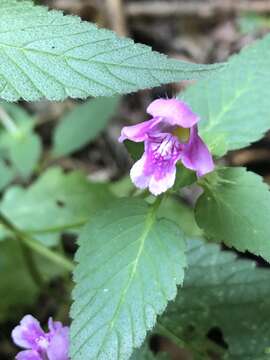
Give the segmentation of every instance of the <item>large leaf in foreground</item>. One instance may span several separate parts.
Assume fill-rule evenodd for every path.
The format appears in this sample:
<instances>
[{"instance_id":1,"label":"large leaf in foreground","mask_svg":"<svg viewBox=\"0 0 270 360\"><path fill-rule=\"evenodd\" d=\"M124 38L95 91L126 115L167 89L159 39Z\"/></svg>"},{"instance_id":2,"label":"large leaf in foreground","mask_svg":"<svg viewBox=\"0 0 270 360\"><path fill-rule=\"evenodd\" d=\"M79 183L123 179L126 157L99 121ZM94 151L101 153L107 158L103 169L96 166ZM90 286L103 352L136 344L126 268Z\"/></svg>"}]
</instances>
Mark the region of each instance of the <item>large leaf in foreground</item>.
<instances>
[{"instance_id":1,"label":"large leaf in foreground","mask_svg":"<svg viewBox=\"0 0 270 360\"><path fill-rule=\"evenodd\" d=\"M242 168L226 168L218 171L218 181L215 180L215 172L213 176L214 181L211 183L211 174L209 178L210 183L205 187L203 195L199 199L195 210L196 220L200 227L204 230L206 235L218 241L227 243L226 245L235 247L239 251L249 251L270 261L270 226L269 222L270 210L270 195L268 185L264 183L261 177Z\"/></svg>"},{"instance_id":2,"label":"large leaf in foreground","mask_svg":"<svg viewBox=\"0 0 270 360\"><path fill-rule=\"evenodd\" d=\"M82 21L77 17L65 16L59 11L48 11L46 7L36 6L30 1L21 2L12 0L12 2L0 2L0 97L10 101L15 101L21 98L30 101L37 100L44 97L50 100L62 100L67 97L78 98L85 98L89 96L110 96L117 93L125 93L170 82L199 77L223 65L204 65L192 64L168 58L164 55L152 51L150 47L134 43L131 39L119 38L113 32L102 29L98 29L95 25Z\"/></svg>"},{"instance_id":3,"label":"large leaf in foreground","mask_svg":"<svg viewBox=\"0 0 270 360\"><path fill-rule=\"evenodd\" d=\"M20 229L35 235L41 235L45 236L46 234L79 227L86 223L91 215L97 210L109 203L113 197L105 184L101 184L91 183L81 172L72 172L68 174L64 174L60 168L51 168L46 172L34 183L30 187L26 189L16 186L9 189L5 194L4 198L0 204L0 208L4 215L9 218L12 223ZM46 242L46 236L44 241Z\"/></svg>"},{"instance_id":4,"label":"large leaf in foreground","mask_svg":"<svg viewBox=\"0 0 270 360\"><path fill-rule=\"evenodd\" d=\"M219 328L229 349L224 349L224 359L255 360L269 359L267 352L270 346L270 285L269 281L270 269L256 268L252 261L237 259L234 253L221 250L219 246L205 243L199 240L194 240L189 243L188 256L188 268L185 275L184 286L178 294L174 303L170 304L166 313L159 321L176 336L187 343L187 348L202 349L206 351L212 348L207 335L210 329ZM205 352L203 359L206 360L208 357Z\"/></svg>"},{"instance_id":5,"label":"large leaf in foreground","mask_svg":"<svg viewBox=\"0 0 270 360\"><path fill-rule=\"evenodd\" d=\"M212 151L216 155L222 155L231 150L242 148L257 140L259 140L270 127L270 110L269 105L270 89L269 85L270 77L270 35L267 35L264 39L256 42L242 51L239 55L233 56L230 60L227 66L214 76L209 79L200 81L194 85L188 88L183 97L201 117L200 128L200 133Z\"/></svg>"},{"instance_id":6,"label":"large leaf in foreground","mask_svg":"<svg viewBox=\"0 0 270 360\"><path fill-rule=\"evenodd\" d=\"M150 207L142 200L129 200L124 199L117 202L95 216L84 229L79 239L80 247L76 257L78 265L75 271L74 279L77 284L73 293L74 303L72 307L71 315L74 320L71 327L71 355L73 360L96 359L125 360L129 358L134 347L139 347L146 336L146 332L154 326L157 315L164 311L168 301L173 299L176 294L176 285L182 283L185 263L184 248L184 235L175 224L167 220L155 220L155 207Z\"/></svg>"}]
</instances>

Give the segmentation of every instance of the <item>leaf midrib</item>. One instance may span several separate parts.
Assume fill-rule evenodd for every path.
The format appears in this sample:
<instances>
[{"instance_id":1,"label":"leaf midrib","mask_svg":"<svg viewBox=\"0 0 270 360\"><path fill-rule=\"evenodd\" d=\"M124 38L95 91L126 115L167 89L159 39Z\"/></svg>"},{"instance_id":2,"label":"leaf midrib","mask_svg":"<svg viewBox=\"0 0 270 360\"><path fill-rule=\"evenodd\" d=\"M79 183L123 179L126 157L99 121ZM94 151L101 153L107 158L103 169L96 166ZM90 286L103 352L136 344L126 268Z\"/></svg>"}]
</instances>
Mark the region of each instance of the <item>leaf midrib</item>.
<instances>
[{"instance_id":1,"label":"leaf midrib","mask_svg":"<svg viewBox=\"0 0 270 360\"><path fill-rule=\"evenodd\" d=\"M116 66L127 68L144 70L145 69L153 71L168 71L170 67L168 63L166 67L163 66L159 67L157 66L149 67L127 64L123 62L113 62L101 61L93 60L93 58L85 59L70 55L68 56L62 54L52 53L48 51L35 49L30 49L22 47L4 43L0 43L0 49L9 48L13 48L18 50L24 53L38 53L46 56L50 56L54 58L61 58L67 61L72 60L89 63L94 63L103 65ZM175 63L179 67L171 69L175 72L191 73L192 72L200 72L209 71L208 66L203 64L201 68L196 67L193 71L190 66L196 64L182 63L174 59L169 59L167 60L175 61ZM111 51L118 51L122 49L122 46ZM223 66L218 64L217 64L217 68ZM189 66L189 68L185 70L185 66ZM138 54L137 57L141 56L141 54ZM134 42L133 46L137 45ZM150 53L150 47L148 52Z\"/></svg>"},{"instance_id":2,"label":"leaf midrib","mask_svg":"<svg viewBox=\"0 0 270 360\"><path fill-rule=\"evenodd\" d=\"M136 273L141 255L143 251L146 239L155 221L156 208L153 204L153 206L151 206L148 213L146 217L144 229L139 239L140 244L137 255L133 263L133 265L131 269L130 275L126 285L123 289L121 293L120 301L119 302L114 313L109 326L105 334L102 342L100 346L100 349L96 356L98 358L107 339L108 335L113 328L115 324L115 322L119 314L121 307L125 300L125 297L129 289L136 274Z\"/></svg>"}]
</instances>

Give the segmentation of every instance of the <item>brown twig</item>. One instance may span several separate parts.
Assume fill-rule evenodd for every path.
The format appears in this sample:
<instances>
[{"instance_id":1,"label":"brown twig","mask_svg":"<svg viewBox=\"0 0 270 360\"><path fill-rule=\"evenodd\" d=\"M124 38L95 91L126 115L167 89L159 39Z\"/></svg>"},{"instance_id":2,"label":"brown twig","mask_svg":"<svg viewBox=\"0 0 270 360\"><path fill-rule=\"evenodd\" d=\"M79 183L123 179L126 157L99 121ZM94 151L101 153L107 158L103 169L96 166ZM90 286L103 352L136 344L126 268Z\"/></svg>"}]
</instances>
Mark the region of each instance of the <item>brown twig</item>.
<instances>
[{"instance_id":1,"label":"brown twig","mask_svg":"<svg viewBox=\"0 0 270 360\"><path fill-rule=\"evenodd\" d=\"M110 27L117 33L122 36L124 36L128 35L127 25L126 22L124 9L122 0L105 0L106 9L107 15L109 22Z\"/></svg>"},{"instance_id":2,"label":"brown twig","mask_svg":"<svg viewBox=\"0 0 270 360\"><path fill-rule=\"evenodd\" d=\"M211 17L221 14L227 14L243 12L253 13L251 12L261 13L270 12L270 0L213 0L201 2L189 0L181 2L161 1L146 1L138 2L134 1L127 4L125 10L127 15L131 17L140 16L168 16L179 15L188 16Z\"/></svg>"}]
</instances>

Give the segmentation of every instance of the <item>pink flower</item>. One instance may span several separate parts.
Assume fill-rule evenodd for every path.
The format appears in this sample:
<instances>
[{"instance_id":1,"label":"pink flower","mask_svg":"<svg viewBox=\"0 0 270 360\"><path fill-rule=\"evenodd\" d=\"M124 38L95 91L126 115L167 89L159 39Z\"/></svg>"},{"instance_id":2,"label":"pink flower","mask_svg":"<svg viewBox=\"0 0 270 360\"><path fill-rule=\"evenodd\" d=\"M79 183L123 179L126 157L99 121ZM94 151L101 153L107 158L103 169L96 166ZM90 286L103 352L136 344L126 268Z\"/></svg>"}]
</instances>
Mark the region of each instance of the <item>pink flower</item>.
<instances>
[{"instance_id":1,"label":"pink flower","mask_svg":"<svg viewBox=\"0 0 270 360\"><path fill-rule=\"evenodd\" d=\"M127 139L136 142L144 142L145 151L141 159L134 164L131 170L130 175L133 182L138 188L143 189L148 188L151 193L155 195L159 195L172 187L175 181L176 173L176 164L179 160L187 168L196 171L197 176L202 176L210 172L214 169L214 165L212 157L207 147L198 134L197 125L199 118L190 108L187 104L180 100L176 99L159 99L152 102L147 109L147 113L151 114L153 118L137 125L122 128L120 139L120 143Z\"/></svg>"},{"instance_id":2,"label":"pink flower","mask_svg":"<svg viewBox=\"0 0 270 360\"><path fill-rule=\"evenodd\" d=\"M61 322L54 322L50 317L48 324L49 331L46 334L42 329L39 322L31 315L25 315L21 321L19 326L15 327L12 333L12 338L15 344L26 350L19 352L16 357L16 360L68 360L68 338L69 328L62 325Z\"/></svg>"}]
</instances>

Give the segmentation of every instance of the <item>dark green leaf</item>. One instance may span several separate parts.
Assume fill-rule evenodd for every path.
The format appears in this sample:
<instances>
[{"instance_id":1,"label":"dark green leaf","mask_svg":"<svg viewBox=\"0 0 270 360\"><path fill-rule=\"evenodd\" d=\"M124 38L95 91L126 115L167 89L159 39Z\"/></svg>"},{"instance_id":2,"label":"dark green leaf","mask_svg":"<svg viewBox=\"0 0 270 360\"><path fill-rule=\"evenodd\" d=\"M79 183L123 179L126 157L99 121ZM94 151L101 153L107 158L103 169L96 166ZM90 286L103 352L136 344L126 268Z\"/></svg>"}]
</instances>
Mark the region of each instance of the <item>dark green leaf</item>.
<instances>
[{"instance_id":1,"label":"dark green leaf","mask_svg":"<svg viewBox=\"0 0 270 360\"><path fill-rule=\"evenodd\" d=\"M219 348L224 354L224 359L237 360L268 360L267 350L270 346L270 329L269 325L270 313L270 300L269 269L256 268L252 261L237 259L235 254L227 251L222 251L218 245L206 244L199 240L193 240L189 242L188 261L189 266L185 276L184 286L179 292L174 303L170 304L166 313L160 320L163 326L187 343L187 348L193 349L195 359L198 352L204 353L204 360L210 357L205 353L211 349L215 353L219 352ZM214 328L220 329L228 349L213 344L207 336L208 332Z\"/></svg>"},{"instance_id":2,"label":"dark green leaf","mask_svg":"<svg viewBox=\"0 0 270 360\"><path fill-rule=\"evenodd\" d=\"M269 223L270 209L270 198L269 187L263 182L261 177L251 172L247 172L244 168L225 168L218 171L218 179L216 183L206 183L205 191L198 201L195 212L197 222L207 235L217 241L224 242L229 246L233 246L240 251L249 251L261 256L270 262L270 227Z\"/></svg>"},{"instance_id":3,"label":"dark green leaf","mask_svg":"<svg viewBox=\"0 0 270 360\"><path fill-rule=\"evenodd\" d=\"M7 241L0 241L0 274L1 278L0 285L0 322L7 318L11 319L14 311L20 312L23 306L30 305L35 301L38 294L38 290L29 273L20 248L19 243L15 240L10 239Z\"/></svg>"}]
</instances>

